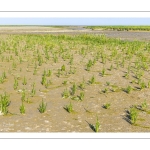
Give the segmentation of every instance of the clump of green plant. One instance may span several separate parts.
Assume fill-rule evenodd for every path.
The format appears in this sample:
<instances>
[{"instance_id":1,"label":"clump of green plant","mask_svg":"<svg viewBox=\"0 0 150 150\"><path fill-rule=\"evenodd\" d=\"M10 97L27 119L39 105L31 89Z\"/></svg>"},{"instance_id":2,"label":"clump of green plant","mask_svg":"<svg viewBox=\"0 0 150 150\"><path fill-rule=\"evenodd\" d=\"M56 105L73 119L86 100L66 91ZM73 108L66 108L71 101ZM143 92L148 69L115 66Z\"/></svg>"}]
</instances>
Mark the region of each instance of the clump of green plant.
<instances>
[{"instance_id":1,"label":"clump of green plant","mask_svg":"<svg viewBox=\"0 0 150 150\"><path fill-rule=\"evenodd\" d=\"M20 64L23 62L22 57L19 57L19 60Z\"/></svg>"},{"instance_id":2,"label":"clump of green plant","mask_svg":"<svg viewBox=\"0 0 150 150\"><path fill-rule=\"evenodd\" d=\"M73 63L73 57L71 57L69 63L71 66Z\"/></svg>"},{"instance_id":3,"label":"clump of green plant","mask_svg":"<svg viewBox=\"0 0 150 150\"><path fill-rule=\"evenodd\" d=\"M15 48L15 56L18 56L18 52Z\"/></svg>"},{"instance_id":4,"label":"clump of green plant","mask_svg":"<svg viewBox=\"0 0 150 150\"><path fill-rule=\"evenodd\" d=\"M75 74L76 72L76 68L75 67L71 67L70 65L70 69L68 73L71 74Z\"/></svg>"},{"instance_id":5,"label":"clump of green plant","mask_svg":"<svg viewBox=\"0 0 150 150\"><path fill-rule=\"evenodd\" d=\"M109 103L107 103L103 105L103 108L107 109L110 108L111 104Z\"/></svg>"},{"instance_id":6,"label":"clump of green plant","mask_svg":"<svg viewBox=\"0 0 150 150\"><path fill-rule=\"evenodd\" d=\"M137 79L141 79L142 75L143 77L144 72L137 72L135 76L136 76Z\"/></svg>"},{"instance_id":7,"label":"clump of green plant","mask_svg":"<svg viewBox=\"0 0 150 150\"><path fill-rule=\"evenodd\" d=\"M32 97L36 94L35 83L35 81L32 85L31 95Z\"/></svg>"},{"instance_id":8,"label":"clump of green plant","mask_svg":"<svg viewBox=\"0 0 150 150\"><path fill-rule=\"evenodd\" d=\"M150 81L148 81L148 83L147 87L150 88Z\"/></svg>"},{"instance_id":9,"label":"clump of green plant","mask_svg":"<svg viewBox=\"0 0 150 150\"><path fill-rule=\"evenodd\" d=\"M83 90L85 89L85 83L83 81L81 84L80 82L79 88Z\"/></svg>"},{"instance_id":10,"label":"clump of green plant","mask_svg":"<svg viewBox=\"0 0 150 150\"><path fill-rule=\"evenodd\" d=\"M105 76L106 72L105 68L103 68L101 74L103 77Z\"/></svg>"},{"instance_id":11,"label":"clump of green plant","mask_svg":"<svg viewBox=\"0 0 150 150\"><path fill-rule=\"evenodd\" d=\"M98 116L96 120L95 126L90 124L91 129L95 132L98 132L100 128L100 123L98 119Z\"/></svg>"},{"instance_id":12,"label":"clump of green plant","mask_svg":"<svg viewBox=\"0 0 150 150\"><path fill-rule=\"evenodd\" d=\"M58 58L55 54L53 57L54 62L57 63L58 62Z\"/></svg>"},{"instance_id":13,"label":"clump of green plant","mask_svg":"<svg viewBox=\"0 0 150 150\"><path fill-rule=\"evenodd\" d=\"M124 69L125 63L125 61L123 57L121 64Z\"/></svg>"},{"instance_id":14,"label":"clump of green plant","mask_svg":"<svg viewBox=\"0 0 150 150\"><path fill-rule=\"evenodd\" d=\"M17 66L15 62L13 61L12 67L15 68L17 67L15 66Z\"/></svg>"},{"instance_id":15,"label":"clump of green plant","mask_svg":"<svg viewBox=\"0 0 150 150\"><path fill-rule=\"evenodd\" d=\"M62 94L62 98L68 98L70 95L69 91L66 89L65 89Z\"/></svg>"},{"instance_id":16,"label":"clump of green plant","mask_svg":"<svg viewBox=\"0 0 150 150\"><path fill-rule=\"evenodd\" d=\"M98 116L96 121L95 128L95 132L98 132L100 127L100 123L98 119Z\"/></svg>"},{"instance_id":17,"label":"clump of green plant","mask_svg":"<svg viewBox=\"0 0 150 150\"><path fill-rule=\"evenodd\" d=\"M71 89L71 95L74 95L77 89L77 87L75 83L74 83Z\"/></svg>"},{"instance_id":18,"label":"clump of green plant","mask_svg":"<svg viewBox=\"0 0 150 150\"><path fill-rule=\"evenodd\" d=\"M46 76L46 70L44 69L42 76Z\"/></svg>"},{"instance_id":19,"label":"clump of green plant","mask_svg":"<svg viewBox=\"0 0 150 150\"><path fill-rule=\"evenodd\" d=\"M110 84L110 82L106 82L106 85L109 86Z\"/></svg>"},{"instance_id":20,"label":"clump of green plant","mask_svg":"<svg viewBox=\"0 0 150 150\"><path fill-rule=\"evenodd\" d=\"M62 82L63 85L67 85L67 81L66 80Z\"/></svg>"},{"instance_id":21,"label":"clump of green plant","mask_svg":"<svg viewBox=\"0 0 150 150\"><path fill-rule=\"evenodd\" d=\"M65 65L63 65L62 64L61 71L65 71L66 69Z\"/></svg>"},{"instance_id":22,"label":"clump of green plant","mask_svg":"<svg viewBox=\"0 0 150 150\"><path fill-rule=\"evenodd\" d=\"M90 71L91 68L93 64L92 60L89 60L87 64L86 65L86 70L89 71Z\"/></svg>"},{"instance_id":23,"label":"clump of green plant","mask_svg":"<svg viewBox=\"0 0 150 150\"><path fill-rule=\"evenodd\" d=\"M7 108L10 104L10 99L9 101L10 96L6 94L6 91L3 96L2 94L0 97L1 97L0 104L0 108L1 114L2 112L5 116L8 112L8 108Z\"/></svg>"},{"instance_id":24,"label":"clump of green plant","mask_svg":"<svg viewBox=\"0 0 150 150\"><path fill-rule=\"evenodd\" d=\"M93 75L91 79L89 81L90 84L94 84L95 82L95 76Z\"/></svg>"},{"instance_id":25,"label":"clump of green plant","mask_svg":"<svg viewBox=\"0 0 150 150\"><path fill-rule=\"evenodd\" d=\"M16 90L18 86L18 82L17 78L14 78L14 86L13 84L14 90Z\"/></svg>"},{"instance_id":26,"label":"clump of green plant","mask_svg":"<svg viewBox=\"0 0 150 150\"><path fill-rule=\"evenodd\" d=\"M103 93L107 93L108 92L108 88L104 88L106 89L102 90Z\"/></svg>"},{"instance_id":27,"label":"clump of green plant","mask_svg":"<svg viewBox=\"0 0 150 150\"><path fill-rule=\"evenodd\" d=\"M25 107L22 101L22 104L19 109L20 109L20 113L23 114L25 114Z\"/></svg>"},{"instance_id":28,"label":"clump of green plant","mask_svg":"<svg viewBox=\"0 0 150 150\"><path fill-rule=\"evenodd\" d=\"M43 60L42 56L38 54L38 65L41 66L43 62Z\"/></svg>"},{"instance_id":29,"label":"clump of green plant","mask_svg":"<svg viewBox=\"0 0 150 150\"><path fill-rule=\"evenodd\" d=\"M136 80L132 80L131 82L132 84L136 83Z\"/></svg>"},{"instance_id":30,"label":"clump of green plant","mask_svg":"<svg viewBox=\"0 0 150 150\"><path fill-rule=\"evenodd\" d=\"M50 57L48 53L48 50L46 48L45 53L45 57L48 61L50 58Z\"/></svg>"},{"instance_id":31,"label":"clump of green plant","mask_svg":"<svg viewBox=\"0 0 150 150\"><path fill-rule=\"evenodd\" d=\"M49 84L52 84L51 80L47 80L45 84L45 88L47 88L51 85Z\"/></svg>"},{"instance_id":32,"label":"clump of green plant","mask_svg":"<svg viewBox=\"0 0 150 150\"><path fill-rule=\"evenodd\" d=\"M25 76L23 79L23 80L22 84L25 85L27 84L27 80Z\"/></svg>"},{"instance_id":33,"label":"clump of green plant","mask_svg":"<svg viewBox=\"0 0 150 150\"><path fill-rule=\"evenodd\" d=\"M38 109L40 113L44 113L46 110L47 105L48 104L44 103L43 98L41 103L42 104L40 104Z\"/></svg>"},{"instance_id":34,"label":"clump of green plant","mask_svg":"<svg viewBox=\"0 0 150 150\"><path fill-rule=\"evenodd\" d=\"M64 108L67 112L72 113L73 111L73 107L71 101L70 104L65 106Z\"/></svg>"},{"instance_id":35,"label":"clump of green plant","mask_svg":"<svg viewBox=\"0 0 150 150\"><path fill-rule=\"evenodd\" d=\"M52 75L52 71L50 70L48 70L47 75L47 77L50 77Z\"/></svg>"},{"instance_id":36,"label":"clump of green plant","mask_svg":"<svg viewBox=\"0 0 150 150\"><path fill-rule=\"evenodd\" d=\"M129 86L125 89L126 93L130 94L128 93L131 93L132 89L133 90L131 86Z\"/></svg>"},{"instance_id":37,"label":"clump of green plant","mask_svg":"<svg viewBox=\"0 0 150 150\"><path fill-rule=\"evenodd\" d=\"M46 84L46 76L42 76L42 79L41 84L44 85Z\"/></svg>"},{"instance_id":38,"label":"clump of green plant","mask_svg":"<svg viewBox=\"0 0 150 150\"><path fill-rule=\"evenodd\" d=\"M101 55L102 61L103 62L101 63L106 64L106 55L104 54Z\"/></svg>"},{"instance_id":39,"label":"clump of green plant","mask_svg":"<svg viewBox=\"0 0 150 150\"><path fill-rule=\"evenodd\" d=\"M58 77L60 77L61 73L61 69L58 69L57 76Z\"/></svg>"},{"instance_id":40,"label":"clump of green plant","mask_svg":"<svg viewBox=\"0 0 150 150\"><path fill-rule=\"evenodd\" d=\"M127 73L123 76L127 79L129 78L129 73Z\"/></svg>"},{"instance_id":41,"label":"clump of green plant","mask_svg":"<svg viewBox=\"0 0 150 150\"><path fill-rule=\"evenodd\" d=\"M145 88L146 88L146 86L145 82L141 82L140 84L140 88L141 90Z\"/></svg>"},{"instance_id":42,"label":"clump of green plant","mask_svg":"<svg viewBox=\"0 0 150 150\"><path fill-rule=\"evenodd\" d=\"M136 108L135 107L131 107L129 112L129 116L131 124L135 124L137 120L138 114L138 112Z\"/></svg>"},{"instance_id":43,"label":"clump of green plant","mask_svg":"<svg viewBox=\"0 0 150 150\"><path fill-rule=\"evenodd\" d=\"M84 93L82 92L79 93L81 94L77 96L74 96L70 99L74 100L81 101L84 99Z\"/></svg>"},{"instance_id":44,"label":"clump of green plant","mask_svg":"<svg viewBox=\"0 0 150 150\"><path fill-rule=\"evenodd\" d=\"M22 93L21 100L24 101L26 100L26 92L24 88L22 91Z\"/></svg>"},{"instance_id":45,"label":"clump of green plant","mask_svg":"<svg viewBox=\"0 0 150 150\"><path fill-rule=\"evenodd\" d=\"M34 69L33 74L34 75L38 74L37 73L37 69Z\"/></svg>"},{"instance_id":46,"label":"clump of green plant","mask_svg":"<svg viewBox=\"0 0 150 150\"><path fill-rule=\"evenodd\" d=\"M148 106L146 100L143 100L145 101L141 104L141 108L143 111L147 111L146 110Z\"/></svg>"},{"instance_id":47,"label":"clump of green plant","mask_svg":"<svg viewBox=\"0 0 150 150\"><path fill-rule=\"evenodd\" d=\"M2 78L5 79L7 78L5 70L2 74Z\"/></svg>"},{"instance_id":48,"label":"clump of green plant","mask_svg":"<svg viewBox=\"0 0 150 150\"><path fill-rule=\"evenodd\" d=\"M78 98L79 96L79 100L83 100L85 95L84 92L80 92L80 96L79 94Z\"/></svg>"},{"instance_id":49,"label":"clump of green plant","mask_svg":"<svg viewBox=\"0 0 150 150\"><path fill-rule=\"evenodd\" d=\"M2 77L0 77L0 83L4 83L4 78Z\"/></svg>"},{"instance_id":50,"label":"clump of green plant","mask_svg":"<svg viewBox=\"0 0 150 150\"><path fill-rule=\"evenodd\" d=\"M84 48L83 46L79 52L79 54L85 56L85 52L86 53Z\"/></svg>"},{"instance_id":51,"label":"clump of green plant","mask_svg":"<svg viewBox=\"0 0 150 150\"><path fill-rule=\"evenodd\" d=\"M113 66L112 63L109 69L111 71L113 68Z\"/></svg>"},{"instance_id":52,"label":"clump of green plant","mask_svg":"<svg viewBox=\"0 0 150 150\"><path fill-rule=\"evenodd\" d=\"M30 98L28 96L26 100L27 103L31 103Z\"/></svg>"}]
</instances>

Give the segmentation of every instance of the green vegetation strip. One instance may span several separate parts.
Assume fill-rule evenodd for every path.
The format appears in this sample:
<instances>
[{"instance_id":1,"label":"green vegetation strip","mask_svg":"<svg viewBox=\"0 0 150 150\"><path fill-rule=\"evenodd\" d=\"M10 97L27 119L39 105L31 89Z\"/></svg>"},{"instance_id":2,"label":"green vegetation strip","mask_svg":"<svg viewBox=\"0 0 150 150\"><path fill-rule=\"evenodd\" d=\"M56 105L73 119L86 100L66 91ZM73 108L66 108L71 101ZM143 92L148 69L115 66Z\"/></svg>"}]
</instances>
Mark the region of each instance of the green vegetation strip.
<instances>
[{"instance_id":1,"label":"green vegetation strip","mask_svg":"<svg viewBox=\"0 0 150 150\"><path fill-rule=\"evenodd\" d=\"M84 28L95 30L110 30L125 31L150 31L150 26L88 26Z\"/></svg>"}]
</instances>

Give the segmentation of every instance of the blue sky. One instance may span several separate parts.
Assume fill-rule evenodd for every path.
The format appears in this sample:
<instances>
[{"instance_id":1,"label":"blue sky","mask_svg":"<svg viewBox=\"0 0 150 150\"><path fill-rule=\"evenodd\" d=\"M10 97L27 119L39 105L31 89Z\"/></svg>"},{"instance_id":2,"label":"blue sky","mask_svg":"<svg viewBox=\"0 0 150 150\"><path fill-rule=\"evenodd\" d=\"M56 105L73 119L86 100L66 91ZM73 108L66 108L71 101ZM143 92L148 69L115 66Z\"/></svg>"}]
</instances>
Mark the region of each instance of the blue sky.
<instances>
[{"instance_id":1,"label":"blue sky","mask_svg":"<svg viewBox=\"0 0 150 150\"><path fill-rule=\"evenodd\" d=\"M0 25L150 25L150 18L0 18Z\"/></svg>"}]
</instances>

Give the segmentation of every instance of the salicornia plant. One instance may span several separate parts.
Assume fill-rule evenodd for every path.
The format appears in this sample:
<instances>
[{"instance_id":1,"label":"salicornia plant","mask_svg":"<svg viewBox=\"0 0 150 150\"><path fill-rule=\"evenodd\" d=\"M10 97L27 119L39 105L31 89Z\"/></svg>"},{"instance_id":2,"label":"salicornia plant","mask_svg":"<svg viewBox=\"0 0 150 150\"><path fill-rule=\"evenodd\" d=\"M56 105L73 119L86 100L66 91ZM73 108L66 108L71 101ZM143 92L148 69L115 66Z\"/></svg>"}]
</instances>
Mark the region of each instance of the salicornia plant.
<instances>
[{"instance_id":1,"label":"salicornia plant","mask_svg":"<svg viewBox=\"0 0 150 150\"><path fill-rule=\"evenodd\" d=\"M97 117L95 125L90 124L91 129L95 132L98 132L100 128L100 123L98 119L98 117Z\"/></svg>"},{"instance_id":2,"label":"salicornia plant","mask_svg":"<svg viewBox=\"0 0 150 150\"><path fill-rule=\"evenodd\" d=\"M65 89L62 94L62 98L68 98L70 95L69 90Z\"/></svg>"},{"instance_id":3,"label":"salicornia plant","mask_svg":"<svg viewBox=\"0 0 150 150\"><path fill-rule=\"evenodd\" d=\"M46 110L47 105L48 104L44 103L43 98L41 103L42 104L40 104L38 109L40 113L44 113Z\"/></svg>"},{"instance_id":4,"label":"salicornia plant","mask_svg":"<svg viewBox=\"0 0 150 150\"><path fill-rule=\"evenodd\" d=\"M133 87L129 86L125 89L126 93L130 94L128 93L131 93L132 89L132 88Z\"/></svg>"},{"instance_id":5,"label":"salicornia plant","mask_svg":"<svg viewBox=\"0 0 150 150\"><path fill-rule=\"evenodd\" d=\"M95 132L98 132L100 128L100 123L98 119L98 116L96 121L95 128Z\"/></svg>"},{"instance_id":6,"label":"salicornia plant","mask_svg":"<svg viewBox=\"0 0 150 150\"><path fill-rule=\"evenodd\" d=\"M74 95L77 89L77 87L75 83L74 83L71 89L71 95Z\"/></svg>"},{"instance_id":7,"label":"salicornia plant","mask_svg":"<svg viewBox=\"0 0 150 150\"><path fill-rule=\"evenodd\" d=\"M95 83L95 79L94 74L91 79L89 81L90 84L94 84Z\"/></svg>"},{"instance_id":8,"label":"salicornia plant","mask_svg":"<svg viewBox=\"0 0 150 150\"><path fill-rule=\"evenodd\" d=\"M14 80L14 86L13 84L14 90L16 90L18 86L18 82L17 78L14 78L15 82Z\"/></svg>"},{"instance_id":9,"label":"salicornia plant","mask_svg":"<svg viewBox=\"0 0 150 150\"><path fill-rule=\"evenodd\" d=\"M78 96L80 100L83 100L85 95L83 92L80 92L80 95Z\"/></svg>"},{"instance_id":10,"label":"salicornia plant","mask_svg":"<svg viewBox=\"0 0 150 150\"><path fill-rule=\"evenodd\" d=\"M32 86L31 94L32 98L36 93L35 84L34 82Z\"/></svg>"},{"instance_id":11,"label":"salicornia plant","mask_svg":"<svg viewBox=\"0 0 150 150\"><path fill-rule=\"evenodd\" d=\"M24 101L26 100L26 92L24 88L22 91L22 93L21 100Z\"/></svg>"},{"instance_id":12,"label":"salicornia plant","mask_svg":"<svg viewBox=\"0 0 150 150\"><path fill-rule=\"evenodd\" d=\"M129 116L131 124L135 124L137 120L138 114L138 112L136 108L134 107L132 107L131 109L130 107Z\"/></svg>"},{"instance_id":13,"label":"salicornia plant","mask_svg":"<svg viewBox=\"0 0 150 150\"><path fill-rule=\"evenodd\" d=\"M19 109L20 109L20 113L23 114L25 114L25 107L22 101L22 104Z\"/></svg>"},{"instance_id":14,"label":"salicornia plant","mask_svg":"<svg viewBox=\"0 0 150 150\"><path fill-rule=\"evenodd\" d=\"M65 71L66 69L65 65L63 65L62 64L61 71Z\"/></svg>"},{"instance_id":15,"label":"salicornia plant","mask_svg":"<svg viewBox=\"0 0 150 150\"><path fill-rule=\"evenodd\" d=\"M1 98L0 101L0 112L4 114L5 116L8 112L7 106L8 107L10 103L9 97L10 99L10 96L5 93L7 92L5 92L3 96L2 94L0 97Z\"/></svg>"},{"instance_id":16,"label":"salicornia plant","mask_svg":"<svg viewBox=\"0 0 150 150\"><path fill-rule=\"evenodd\" d=\"M106 72L105 68L103 68L101 73L103 77L104 75L105 77Z\"/></svg>"},{"instance_id":17,"label":"salicornia plant","mask_svg":"<svg viewBox=\"0 0 150 150\"><path fill-rule=\"evenodd\" d=\"M68 112L70 113L73 112L73 107L71 101L70 104L65 106L64 109Z\"/></svg>"},{"instance_id":18,"label":"salicornia plant","mask_svg":"<svg viewBox=\"0 0 150 150\"><path fill-rule=\"evenodd\" d=\"M148 106L146 100L143 100L145 101L141 104L141 108L143 111L147 111L146 110Z\"/></svg>"},{"instance_id":19,"label":"salicornia plant","mask_svg":"<svg viewBox=\"0 0 150 150\"><path fill-rule=\"evenodd\" d=\"M23 80L22 84L25 85L27 84L27 80L25 76L23 79Z\"/></svg>"},{"instance_id":20,"label":"salicornia plant","mask_svg":"<svg viewBox=\"0 0 150 150\"><path fill-rule=\"evenodd\" d=\"M111 104L109 103L107 103L103 105L103 108L107 109L110 108Z\"/></svg>"},{"instance_id":21,"label":"salicornia plant","mask_svg":"<svg viewBox=\"0 0 150 150\"><path fill-rule=\"evenodd\" d=\"M42 76L42 79L41 84L44 85L46 84L46 76Z\"/></svg>"}]
</instances>

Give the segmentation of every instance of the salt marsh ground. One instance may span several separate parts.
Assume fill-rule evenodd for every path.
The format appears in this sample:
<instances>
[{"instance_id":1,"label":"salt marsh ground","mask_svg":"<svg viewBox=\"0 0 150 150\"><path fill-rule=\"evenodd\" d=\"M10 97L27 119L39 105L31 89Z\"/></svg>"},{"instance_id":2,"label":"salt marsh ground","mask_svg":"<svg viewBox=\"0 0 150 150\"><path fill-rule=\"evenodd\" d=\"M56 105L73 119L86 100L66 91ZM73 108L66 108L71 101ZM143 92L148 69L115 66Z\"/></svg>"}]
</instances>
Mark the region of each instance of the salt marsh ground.
<instances>
[{"instance_id":1,"label":"salt marsh ground","mask_svg":"<svg viewBox=\"0 0 150 150\"><path fill-rule=\"evenodd\" d=\"M106 31L94 31L80 27L0 27L0 92L1 96L0 103L0 131L3 132L148 132L150 129L150 79L149 75L150 67L150 53L149 32Z\"/></svg>"}]
</instances>

